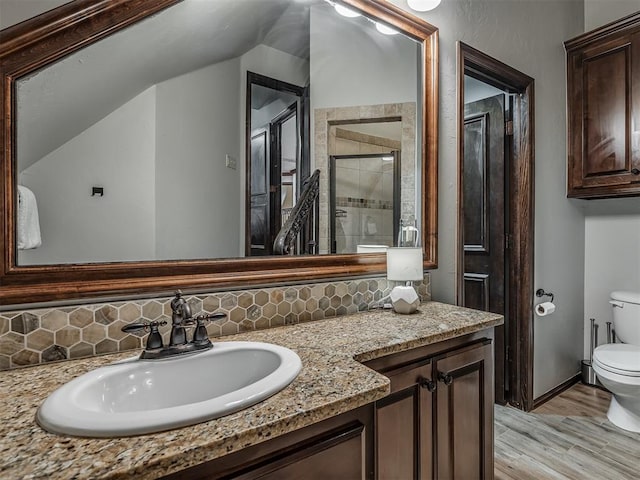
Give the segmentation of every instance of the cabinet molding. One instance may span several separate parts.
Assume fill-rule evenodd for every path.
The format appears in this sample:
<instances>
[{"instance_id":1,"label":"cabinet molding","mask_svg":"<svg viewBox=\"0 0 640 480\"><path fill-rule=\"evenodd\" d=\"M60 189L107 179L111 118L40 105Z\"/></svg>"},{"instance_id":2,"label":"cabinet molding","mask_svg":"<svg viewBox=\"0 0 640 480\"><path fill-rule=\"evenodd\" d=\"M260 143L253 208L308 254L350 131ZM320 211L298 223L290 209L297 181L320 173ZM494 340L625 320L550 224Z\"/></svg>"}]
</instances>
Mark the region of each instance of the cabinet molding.
<instances>
[{"instance_id":1,"label":"cabinet molding","mask_svg":"<svg viewBox=\"0 0 640 480\"><path fill-rule=\"evenodd\" d=\"M567 63L568 141L567 197L590 199L640 195L640 11L606 26L566 42Z\"/></svg>"}]
</instances>

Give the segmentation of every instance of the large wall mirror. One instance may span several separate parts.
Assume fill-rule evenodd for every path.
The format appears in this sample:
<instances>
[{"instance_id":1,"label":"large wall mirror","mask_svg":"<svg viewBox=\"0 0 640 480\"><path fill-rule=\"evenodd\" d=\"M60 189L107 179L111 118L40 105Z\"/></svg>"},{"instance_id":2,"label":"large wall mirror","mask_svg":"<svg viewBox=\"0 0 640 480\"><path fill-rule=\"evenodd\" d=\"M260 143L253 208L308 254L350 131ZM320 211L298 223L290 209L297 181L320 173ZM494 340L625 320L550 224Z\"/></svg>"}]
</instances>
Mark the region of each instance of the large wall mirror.
<instances>
[{"instance_id":1,"label":"large wall mirror","mask_svg":"<svg viewBox=\"0 0 640 480\"><path fill-rule=\"evenodd\" d=\"M437 29L381 0L77 0L0 32L0 71L2 75L2 180L0 193L3 255L0 282L0 305L159 292L178 287L192 290L379 273L384 271L384 254L362 254L368 247L394 244L399 219L421 225L426 268L436 267L437 189ZM291 242L284 250L278 243L284 233Z\"/></svg>"}]
</instances>

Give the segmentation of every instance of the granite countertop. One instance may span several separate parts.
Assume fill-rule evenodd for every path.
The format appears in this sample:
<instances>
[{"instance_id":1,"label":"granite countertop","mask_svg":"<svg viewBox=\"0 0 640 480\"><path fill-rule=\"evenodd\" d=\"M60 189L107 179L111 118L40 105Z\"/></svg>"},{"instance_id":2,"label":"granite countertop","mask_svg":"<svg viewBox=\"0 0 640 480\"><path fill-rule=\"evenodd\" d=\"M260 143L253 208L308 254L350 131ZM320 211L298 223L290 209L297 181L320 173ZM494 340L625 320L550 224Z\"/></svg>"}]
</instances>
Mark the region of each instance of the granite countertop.
<instances>
[{"instance_id":1,"label":"granite countertop","mask_svg":"<svg viewBox=\"0 0 640 480\"><path fill-rule=\"evenodd\" d=\"M384 397L389 393L389 379L359 363L375 358L471 333L502 324L502 316L435 302L421 304L418 314L400 316L390 311L378 310L324 320L240 334L222 338L217 341L261 341L285 346L295 351L301 358L303 367L298 377L282 391L262 402L237 413L196 425L160 433L125 438L93 439L61 436L45 432L34 421L37 408L52 391L83 373L135 354L131 352L0 372L0 479L76 479L80 478L103 479L131 478L148 479L175 472L362 406Z\"/></svg>"}]
</instances>

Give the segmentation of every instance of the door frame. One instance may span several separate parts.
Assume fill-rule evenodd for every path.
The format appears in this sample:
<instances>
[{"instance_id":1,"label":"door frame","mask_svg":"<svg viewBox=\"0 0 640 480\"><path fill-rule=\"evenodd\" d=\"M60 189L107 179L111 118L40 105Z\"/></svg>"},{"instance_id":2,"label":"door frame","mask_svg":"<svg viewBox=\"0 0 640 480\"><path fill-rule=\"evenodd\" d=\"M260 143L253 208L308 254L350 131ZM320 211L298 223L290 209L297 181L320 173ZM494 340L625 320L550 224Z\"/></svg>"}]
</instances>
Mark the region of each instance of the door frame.
<instances>
[{"instance_id":1,"label":"door frame","mask_svg":"<svg viewBox=\"0 0 640 480\"><path fill-rule=\"evenodd\" d=\"M534 339L532 307L533 303L534 241L534 79L462 42L457 41L457 109L458 207L456 251L456 303L461 306L463 297L464 257L462 230L464 215L462 192L462 177L464 141L464 75L469 74L475 78L515 95L512 114L513 134L508 182L510 195L505 204L508 214L506 225L509 233L507 237L508 270L505 274L508 287L505 306L510 328L506 329L506 365L508 369L509 394L505 397L508 403L527 412L533 408L533 351Z\"/></svg>"},{"instance_id":2,"label":"door frame","mask_svg":"<svg viewBox=\"0 0 640 480\"><path fill-rule=\"evenodd\" d=\"M293 117L299 115L299 99L292 103L269 122L270 163L269 167L270 185L270 230L271 236L270 241L272 250L274 241L282 226L282 208L281 204L282 170L281 156L282 150L281 136L282 130L282 124ZM300 154L301 144L300 119L296 117L296 170L300 170L301 159ZM277 165L273 160L278 158ZM300 191L299 183L296 190ZM298 183L299 176L295 181Z\"/></svg>"},{"instance_id":3,"label":"door frame","mask_svg":"<svg viewBox=\"0 0 640 480\"><path fill-rule=\"evenodd\" d=\"M303 123L300 117L309 113L305 105L304 95L308 93L308 88L303 87L250 71L247 71L245 101L245 211L245 237L244 241L245 245L245 256L251 256L251 244L250 240L251 228L250 208L251 194L251 187L250 183L251 173L251 161L250 157L252 132L251 125L252 85L257 85L292 94L298 96L298 137L299 135L298 156L300 165L309 159L303 156L310 148L304 144L308 142L308 120ZM272 155L269 150L268 155Z\"/></svg>"}]
</instances>

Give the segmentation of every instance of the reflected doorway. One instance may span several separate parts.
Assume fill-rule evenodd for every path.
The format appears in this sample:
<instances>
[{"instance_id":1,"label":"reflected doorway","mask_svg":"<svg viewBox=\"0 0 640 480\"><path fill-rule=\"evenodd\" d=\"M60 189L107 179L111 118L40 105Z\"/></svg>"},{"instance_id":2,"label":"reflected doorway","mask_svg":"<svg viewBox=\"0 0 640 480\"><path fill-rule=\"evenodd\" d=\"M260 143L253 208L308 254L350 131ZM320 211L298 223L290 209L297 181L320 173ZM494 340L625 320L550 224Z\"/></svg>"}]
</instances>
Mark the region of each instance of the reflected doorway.
<instances>
[{"instance_id":1,"label":"reflected doorway","mask_svg":"<svg viewBox=\"0 0 640 480\"><path fill-rule=\"evenodd\" d=\"M248 71L247 82L247 134L249 141L247 160L248 183L247 188L245 250L246 256L263 256L272 255L274 241L291 210L295 206L300 190L300 174L308 174L308 162L303 157L308 150L305 144L308 140L308 124L305 120L308 88L301 87Z\"/></svg>"}]
</instances>

